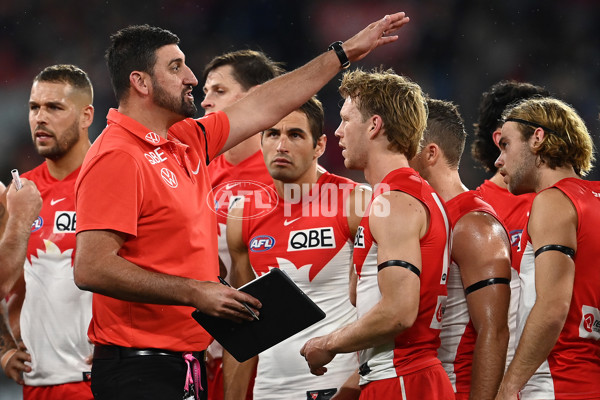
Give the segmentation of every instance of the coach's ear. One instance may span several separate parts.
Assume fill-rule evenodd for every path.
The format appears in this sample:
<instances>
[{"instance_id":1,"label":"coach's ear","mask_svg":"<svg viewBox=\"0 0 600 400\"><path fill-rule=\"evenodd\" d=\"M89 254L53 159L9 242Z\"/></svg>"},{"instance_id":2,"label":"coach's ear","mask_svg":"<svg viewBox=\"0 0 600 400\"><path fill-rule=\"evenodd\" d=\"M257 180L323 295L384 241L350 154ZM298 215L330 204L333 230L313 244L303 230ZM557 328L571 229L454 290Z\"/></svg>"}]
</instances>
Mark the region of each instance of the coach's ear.
<instances>
[{"instance_id":1,"label":"coach's ear","mask_svg":"<svg viewBox=\"0 0 600 400\"><path fill-rule=\"evenodd\" d=\"M142 71L132 71L129 77L131 89L132 88L135 90L141 95L147 96L150 92L151 88L151 80L149 74Z\"/></svg>"}]
</instances>

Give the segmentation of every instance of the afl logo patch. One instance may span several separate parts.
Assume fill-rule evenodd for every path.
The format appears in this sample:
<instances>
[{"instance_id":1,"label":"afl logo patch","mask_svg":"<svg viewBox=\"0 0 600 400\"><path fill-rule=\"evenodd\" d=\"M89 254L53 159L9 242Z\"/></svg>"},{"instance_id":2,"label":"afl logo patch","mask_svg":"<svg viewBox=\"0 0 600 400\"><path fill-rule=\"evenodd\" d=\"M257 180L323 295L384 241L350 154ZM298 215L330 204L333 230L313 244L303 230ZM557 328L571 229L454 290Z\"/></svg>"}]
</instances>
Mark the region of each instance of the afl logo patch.
<instances>
[{"instance_id":1,"label":"afl logo patch","mask_svg":"<svg viewBox=\"0 0 600 400\"><path fill-rule=\"evenodd\" d=\"M32 233L37 231L37 230L41 229L44 223L44 221L42 217L38 216L38 217L33 223L31 227L31 231Z\"/></svg>"},{"instance_id":2,"label":"afl logo patch","mask_svg":"<svg viewBox=\"0 0 600 400\"><path fill-rule=\"evenodd\" d=\"M176 188L178 186L178 182L176 177L174 173L172 171L167 168L162 168L161 171L161 176L165 183L172 188Z\"/></svg>"},{"instance_id":3,"label":"afl logo patch","mask_svg":"<svg viewBox=\"0 0 600 400\"><path fill-rule=\"evenodd\" d=\"M160 136L154 132L149 132L145 137L145 139L149 142L153 144L158 144L160 141Z\"/></svg>"},{"instance_id":4,"label":"afl logo patch","mask_svg":"<svg viewBox=\"0 0 600 400\"><path fill-rule=\"evenodd\" d=\"M254 252L263 252L269 250L273 247L275 243L275 239L268 235L261 235L253 238L250 242L250 250Z\"/></svg>"},{"instance_id":5,"label":"afl logo patch","mask_svg":"<svg viewBox=\"0 0 600 400\"><path fill-rule=\"evenodd\" d=\"M520 253L521 249L521 240L523 229L518 229L520 230L513 230L508 234L510 234L511 246L516 248Z\"/></svg>"}]
</instances>

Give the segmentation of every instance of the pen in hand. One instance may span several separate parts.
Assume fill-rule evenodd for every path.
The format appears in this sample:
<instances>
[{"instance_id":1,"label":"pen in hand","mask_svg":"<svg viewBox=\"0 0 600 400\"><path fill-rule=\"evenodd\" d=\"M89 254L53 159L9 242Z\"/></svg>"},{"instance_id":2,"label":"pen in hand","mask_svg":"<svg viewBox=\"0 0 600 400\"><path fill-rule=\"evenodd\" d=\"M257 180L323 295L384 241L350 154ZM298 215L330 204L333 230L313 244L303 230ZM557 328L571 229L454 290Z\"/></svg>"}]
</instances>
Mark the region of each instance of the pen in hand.
<instances>
[{"instance_id":1,"label":"pen in hand","mask_svg":"<svg viewBox=\"0 0 600 400\"><path fill-rule=\"evenodd\" d=\"M19 173L17 169L12 169L11 172L15 186L15 190L19 191L22 187L22 183L20 179Z\"/></svg>"},{"instance_id":2,"label":"pen in hand","mask_svg":"<svg viewBox=\"0 0 600 400\"><path fill-rule=\"evenodd\" d=\"M242 302L242 304L251 315L251 316L257 320L259 320L259 318L249 306L244 302ZM231 285L225 280L220 276L218 276L220 283L228 287L231 287Z\"/></svg>"}]
</instances>

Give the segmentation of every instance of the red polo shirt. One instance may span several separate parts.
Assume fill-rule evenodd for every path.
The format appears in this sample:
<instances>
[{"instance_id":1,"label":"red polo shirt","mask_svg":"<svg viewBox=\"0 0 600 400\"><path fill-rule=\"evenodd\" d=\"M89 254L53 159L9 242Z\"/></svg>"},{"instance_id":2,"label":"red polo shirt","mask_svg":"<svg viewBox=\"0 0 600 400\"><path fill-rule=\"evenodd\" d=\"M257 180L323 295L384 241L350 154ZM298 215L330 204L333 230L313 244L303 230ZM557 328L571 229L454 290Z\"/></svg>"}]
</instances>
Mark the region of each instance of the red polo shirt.
<instances>
[{"instance_id":1,"label":"red polo shirt","mask_svg":"<svg viewBox=\"0 0 600 400\"><path fill-rule=\"evenodd\" d=\"M200 280L216 281L218 273L216 218L214 203L206 162L216 156L223 146L229 134L229 123L226 115L221 112L210 114L198 120L187 119L173 126L169 131L168 139L164 139L141 124L111 108L107 117L108 124L86 155L76 185L77 233L89 230L112 230L124 233L128 236L118 255L146 270ZM212 339L190 316L194 308L182 306L168 306L124 301L94 293L93 300L93 314L88 333L93 343L142 348L158 348L176 351L196 351L205 349ZM205 137L199 124L205 126Z\"/></svg>"}]
</instances>

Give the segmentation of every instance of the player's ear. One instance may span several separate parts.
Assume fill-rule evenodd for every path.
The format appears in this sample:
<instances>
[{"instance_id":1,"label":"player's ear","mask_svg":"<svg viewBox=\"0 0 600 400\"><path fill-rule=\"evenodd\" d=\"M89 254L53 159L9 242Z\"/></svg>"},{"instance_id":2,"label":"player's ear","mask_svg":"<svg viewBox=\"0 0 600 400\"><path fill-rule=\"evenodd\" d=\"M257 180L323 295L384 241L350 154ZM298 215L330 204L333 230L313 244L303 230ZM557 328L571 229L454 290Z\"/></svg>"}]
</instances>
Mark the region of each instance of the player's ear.
<instances>
[{"instance_id":1,"label":"player's ear","mask_svg":"<svg viewBox=\"0 0 600 400\"><path fill-rule=\"evenodd\" d=\"M319 158L322 154L324 154L326 148L327 136L324 134L317 139L315 147L315 158Z\"/></svg>"},{"instance_id":2,"label":"player's ear","mask_svg":"<svg viewBox=\"0 0 600 400\"><path fill-rule=\"evenodd\" d=\"M424 160L427 165L431 165L436 163L440 157L441 151L438 145L434 143L429 143L425 145L421 151L423 160Z\"/></svg>"},{"instance_id":3,"label":"player's ear","mask_svg":"<svg viewBox=\"0 0 600 400\"><path fill-rule=\"evenodd\" d=\"M493 142L494 140L495 145L499 148L499 144L501 136L501 130L502 129L498 128L492 133Z\"/></svg>"},{"instance_id":4,"label":"player's ear","mask_svg":"<svg viewBox=\"0 0 600 400\"><path fill-rule=\"evenodd\" d=\"M543 129L538 127L539 128L536 128L530 140L531 140L531 144L533 148L538 148L542 143L543 142L546 135L544 130Z\"/></svg>"},{"instance_id":5,"label":"player's ear","mask_svg":"<svg viewBox=\"0 0 600 400\"><path fill-rule=\"evenodd\" d=\"M369 139L373 139L378 134L379 134L383 127L383 121L381 117L376 114L372 116L371 115L369 123L370 122L368 133L369 137Z\"/></svg>"}]
</instances>

